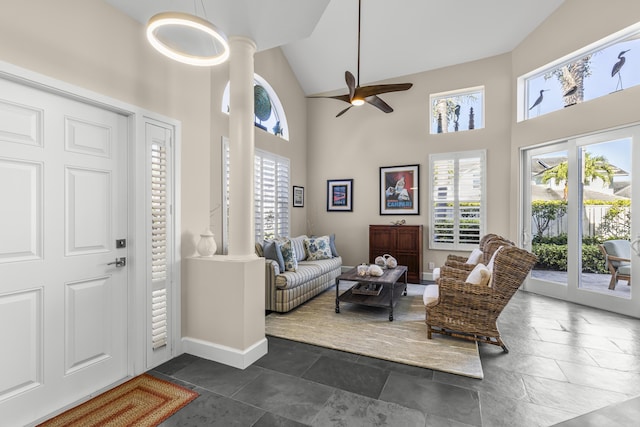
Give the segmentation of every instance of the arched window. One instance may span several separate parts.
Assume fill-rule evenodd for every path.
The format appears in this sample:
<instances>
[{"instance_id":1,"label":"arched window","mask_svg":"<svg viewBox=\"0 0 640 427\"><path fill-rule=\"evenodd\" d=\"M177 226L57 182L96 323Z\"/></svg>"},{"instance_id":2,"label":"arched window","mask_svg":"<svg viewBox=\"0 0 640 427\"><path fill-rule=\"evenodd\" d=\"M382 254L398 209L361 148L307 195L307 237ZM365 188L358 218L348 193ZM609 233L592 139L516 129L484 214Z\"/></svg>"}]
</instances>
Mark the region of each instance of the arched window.
<instances>
[{"instance_id":1,"label":"arched window","mask_svg":"<svg viewBox=\"0 0 640 427\"><path fill-rule=\"evenodd\" d=\"M254 74L254 101L255 111L254 122L255 126L267 132L282 138L288 141L288 127L286 117L281 103L276 93L266 80L257 74ZM225 88L222 100L222 112L229 114L229 101L230 97L229 90L229 81Z\"/></svg>"}]
</instances>

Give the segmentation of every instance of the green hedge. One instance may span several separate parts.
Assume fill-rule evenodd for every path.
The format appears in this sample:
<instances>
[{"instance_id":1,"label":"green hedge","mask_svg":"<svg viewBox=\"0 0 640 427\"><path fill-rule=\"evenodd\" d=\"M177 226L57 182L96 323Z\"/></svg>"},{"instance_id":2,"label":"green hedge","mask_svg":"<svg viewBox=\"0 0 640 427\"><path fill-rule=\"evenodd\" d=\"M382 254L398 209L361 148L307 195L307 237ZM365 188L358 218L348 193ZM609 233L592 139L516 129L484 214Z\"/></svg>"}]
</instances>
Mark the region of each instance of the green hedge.
<instances>
[{"instance_id":1,"label":"green hedge","mask_svg":"<svg viewBox=\"0 0 640 427\"><path fill-rule=\"evenodd\" d=\"M567 247L565 238L565 244L549 243L539 243L533 242L532 247L532 251L538 258L536 267L540 269L563 271L567 271ZM582 271L586 273L608 273L603 256L599 249L597 244L590 244L584 243L582 246Z\"/></svg>"}]
</instances>

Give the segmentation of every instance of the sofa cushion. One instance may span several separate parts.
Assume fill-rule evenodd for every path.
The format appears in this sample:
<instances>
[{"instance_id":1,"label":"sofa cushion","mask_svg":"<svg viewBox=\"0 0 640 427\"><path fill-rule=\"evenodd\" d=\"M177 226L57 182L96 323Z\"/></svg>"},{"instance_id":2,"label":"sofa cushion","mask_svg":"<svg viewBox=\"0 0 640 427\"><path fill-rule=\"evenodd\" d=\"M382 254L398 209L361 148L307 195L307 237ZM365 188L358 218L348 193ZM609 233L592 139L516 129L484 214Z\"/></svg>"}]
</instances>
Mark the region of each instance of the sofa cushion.
<instances>
[{"instance_id":1,"label":"sofa cushion","mask_svg":"<svg viewBox=\"0 0 640 427\"><path fill-rule=\"evenodd\" d=\"M290 238L294 252L296 257L296 261L302 261L306 259L307 254L305 248L304 242L307 237L306 235L303 235L291 238Z\"/></svg>"},{"instance_id":2,"label":"sofa cushion","mask_svg":"<svg viewBox=\"0 0 640 427\"><path fill-rule=\"evenodd\" d=\"M322 236L318 237L313 237L304 239L304 244L307 255L307 260L311 261L316 260L328 259L333 257L330 246L330 240L329 236Z\"/></svg>"},{"instance_id":3,"label":"sofa cushion","mask_svg":"<svg viewBox=\"0 0 640 427\"><path fill-rule=\"evenodd\" d=\"M285 271L275 277L275 281L276 287L282 289L289 289L303 284L333 270L341 268L342 262L342 257L335 257L330 259L311 261L306 260L299 263L296 272Z\"/></svg>"},{"instance_id":4,"label":"sofa cushion","mask_svg":"<svg viewBox=\"0 0 640 427\"><path fill-rule=\"evenodd\" d=\"M290 239L286 238L280 238L279 240L281 252L283 257L284 263L284 270L289 271L295 272L298 266L298 262L296 256L294 248Z\"/></svg>"},{"instance_id":5,"label":"sofa cushion","mask_svg":"<svg viewBox=\"0 0 640 427\"><path fill-rule=\"evenodd\" d=\"M265 240L263 246L263 251L265 259L270 259L276 261L278 264L280 271L285 271L285 264L281 249L281 243L271 240Z\"/></svg>"}]
</instances>

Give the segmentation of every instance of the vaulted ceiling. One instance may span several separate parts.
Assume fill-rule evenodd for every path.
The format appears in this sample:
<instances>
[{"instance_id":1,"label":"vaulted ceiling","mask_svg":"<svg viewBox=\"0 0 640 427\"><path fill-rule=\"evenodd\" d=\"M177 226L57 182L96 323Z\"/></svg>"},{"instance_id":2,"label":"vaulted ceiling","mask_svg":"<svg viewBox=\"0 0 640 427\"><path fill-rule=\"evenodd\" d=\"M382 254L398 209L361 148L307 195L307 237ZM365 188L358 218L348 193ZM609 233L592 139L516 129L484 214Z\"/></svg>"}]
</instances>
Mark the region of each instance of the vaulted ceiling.
<instances>
[{"instance_id":1,"label":"vaulted ceiling","mask_svg":"<svg viewBox=\"0 0 640 427\"><path fill-rule=\"evenodd\" d=\"M511 51L532 31L562 4L565 0L459 0L453 1L431 0L362 0L360 81L362 85L497 55ZM346 69L356 74L357 52L358 0L193 0L104 0L143 24L155 13L170 11L190 13L207 19L223 30L227 36L241 35L249 37L255 41L260 51L280 45L306 95L345 90L344 73Z\"/></svg>"}]
</instances>

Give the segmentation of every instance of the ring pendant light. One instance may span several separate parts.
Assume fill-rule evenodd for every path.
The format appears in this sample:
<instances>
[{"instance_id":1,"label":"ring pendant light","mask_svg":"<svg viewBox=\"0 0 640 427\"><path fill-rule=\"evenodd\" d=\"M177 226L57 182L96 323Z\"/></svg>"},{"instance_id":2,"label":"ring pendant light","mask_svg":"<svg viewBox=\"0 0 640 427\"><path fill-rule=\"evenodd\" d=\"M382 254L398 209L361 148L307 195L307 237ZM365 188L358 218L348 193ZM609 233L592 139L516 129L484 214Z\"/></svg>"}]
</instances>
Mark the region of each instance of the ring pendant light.
<instances>
[{"instance_id":1,"label":"ring pendant light","mask_svg":"<svg viewBox=\"0 0 640 427\"><path fill-rule=\"evenodd\" d=\"M146 32L149 43L162 54L181 63L198 66L211 66L221 64L229 58L229 46L225 35L210 22L193 15L177 12L164 12L155 15L149 19Z\"/></svg>"}]
</instances>

